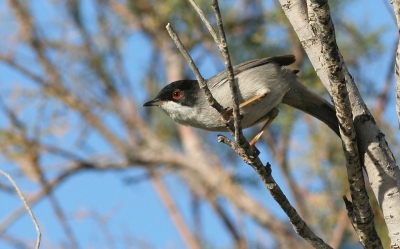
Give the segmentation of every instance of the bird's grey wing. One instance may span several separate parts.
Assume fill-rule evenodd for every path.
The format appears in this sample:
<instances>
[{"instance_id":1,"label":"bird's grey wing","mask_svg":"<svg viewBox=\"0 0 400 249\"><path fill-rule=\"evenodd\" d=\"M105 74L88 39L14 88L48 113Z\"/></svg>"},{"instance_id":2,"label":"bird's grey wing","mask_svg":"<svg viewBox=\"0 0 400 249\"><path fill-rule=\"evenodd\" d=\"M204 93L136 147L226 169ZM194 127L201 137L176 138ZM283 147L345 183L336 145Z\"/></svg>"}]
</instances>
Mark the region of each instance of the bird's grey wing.
<instances>
[{"instance_id":1,"label":"bird's grey wing","mask_svg":"<svg viewBox=\"0 0 400 249\"><path fill-rule=\"evenodd\" d=\"M295 56L293 55L281 55L283 56L279 56L257 59L256 59L244 62L233 67L233 69L235 76L242 72L247 70L253 68L270 63L275 63L281 66L284 66L289 65L295 62ZM207 85L208 83L209 88L213 88L219 84L224 82L224 79L228 78L227 77L226 70L224 70L211 78L207 80Z\"/></svg>"}]
</instances>

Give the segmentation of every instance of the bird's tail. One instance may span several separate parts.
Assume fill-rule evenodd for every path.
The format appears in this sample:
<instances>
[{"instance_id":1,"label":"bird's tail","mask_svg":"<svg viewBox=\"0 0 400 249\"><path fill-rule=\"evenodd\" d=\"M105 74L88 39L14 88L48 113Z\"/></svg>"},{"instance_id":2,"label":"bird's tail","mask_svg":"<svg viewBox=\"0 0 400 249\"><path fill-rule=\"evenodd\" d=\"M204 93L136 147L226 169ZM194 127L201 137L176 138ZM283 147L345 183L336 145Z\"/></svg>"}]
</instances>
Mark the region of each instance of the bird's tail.
<instances>
[{"instance_id":1,"label":"bird's tail","mask_svg":"<svg viewBox=\"0 0 400 249\"><path fill-rule=\"evenodd\" d=\"M338 121L334 107L334 106L318 95L314 93L309 90L297 80L297 76L292 72L288 73L282 77L287 77L290 83L290 89L283 98L282 103L286 104L293 107L303 111L311 115L320 120L326 124L340 137ZM285 69L288 71L291 69Z\"/></svg>"}]
</instances>

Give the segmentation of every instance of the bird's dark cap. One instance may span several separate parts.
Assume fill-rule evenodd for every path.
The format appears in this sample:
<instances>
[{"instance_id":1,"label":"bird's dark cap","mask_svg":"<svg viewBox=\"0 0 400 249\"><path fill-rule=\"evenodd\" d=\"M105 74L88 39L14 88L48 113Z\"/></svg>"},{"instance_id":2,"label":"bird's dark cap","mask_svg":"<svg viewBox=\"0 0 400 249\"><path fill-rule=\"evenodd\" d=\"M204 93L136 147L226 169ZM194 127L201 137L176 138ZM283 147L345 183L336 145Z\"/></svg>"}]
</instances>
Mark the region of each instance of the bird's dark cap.
<instances>
[{"instance_id":1,"label":"bird's dark cap","mask_svg":"<svg viewBox=\"0 0 400 249\"><path fill-rule=\"evenodd\" d=\"M162 89L153 100L147 102L143 105L144 107L153 106L160 106L164 103L170 101L175 102L181 105L186 106L194 106L198 98L199 91L200 89L196 80L179 80L181 81L176 81L169 84ZM175 91L179 91L179 96L173 96Z\"/></svg>"}]
</instances>

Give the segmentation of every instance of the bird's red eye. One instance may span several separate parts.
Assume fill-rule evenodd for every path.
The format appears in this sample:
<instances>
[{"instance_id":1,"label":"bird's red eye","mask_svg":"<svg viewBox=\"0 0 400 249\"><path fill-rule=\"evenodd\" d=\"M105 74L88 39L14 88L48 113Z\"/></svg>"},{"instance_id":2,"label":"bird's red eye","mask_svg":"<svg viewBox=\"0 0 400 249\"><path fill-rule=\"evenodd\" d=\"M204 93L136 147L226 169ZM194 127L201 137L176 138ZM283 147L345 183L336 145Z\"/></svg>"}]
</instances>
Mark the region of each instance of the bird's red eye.
<instances>
[{"instance_id":1,"label":"bird's red eye","mask_svg":"<svg viewBox=\"0 0 400 249\"><path fill-rule=\"evenodd\" d=\"M177 89L173 91L172 95L173 99L177 100L181 99L182 95L183 97L183 92L181 90Z\"/></svg>"}]
</instances>

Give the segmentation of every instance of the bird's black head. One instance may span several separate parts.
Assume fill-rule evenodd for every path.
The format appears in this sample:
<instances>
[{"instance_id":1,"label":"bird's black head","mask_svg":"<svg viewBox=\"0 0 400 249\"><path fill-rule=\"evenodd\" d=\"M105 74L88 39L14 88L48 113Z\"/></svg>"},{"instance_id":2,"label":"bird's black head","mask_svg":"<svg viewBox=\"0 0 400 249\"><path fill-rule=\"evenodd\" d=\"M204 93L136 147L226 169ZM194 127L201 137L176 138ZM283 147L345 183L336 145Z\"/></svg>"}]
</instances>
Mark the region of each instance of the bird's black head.
<instances>
[{"instance_id":1,"label":"bird's black head","mask_svg":"<svg viewBox=\"0 0 400 249\"><path fill-rule=\"evenodd\" d=\"M181 81L176 81L169 84L162 89L153 100L147 102L142 106L159 106L163 105L163 103L171 101L179 104L183 106L193 107L197 102L200 89L197 80L179 80Z\"/></svg>"}]
</instances>

